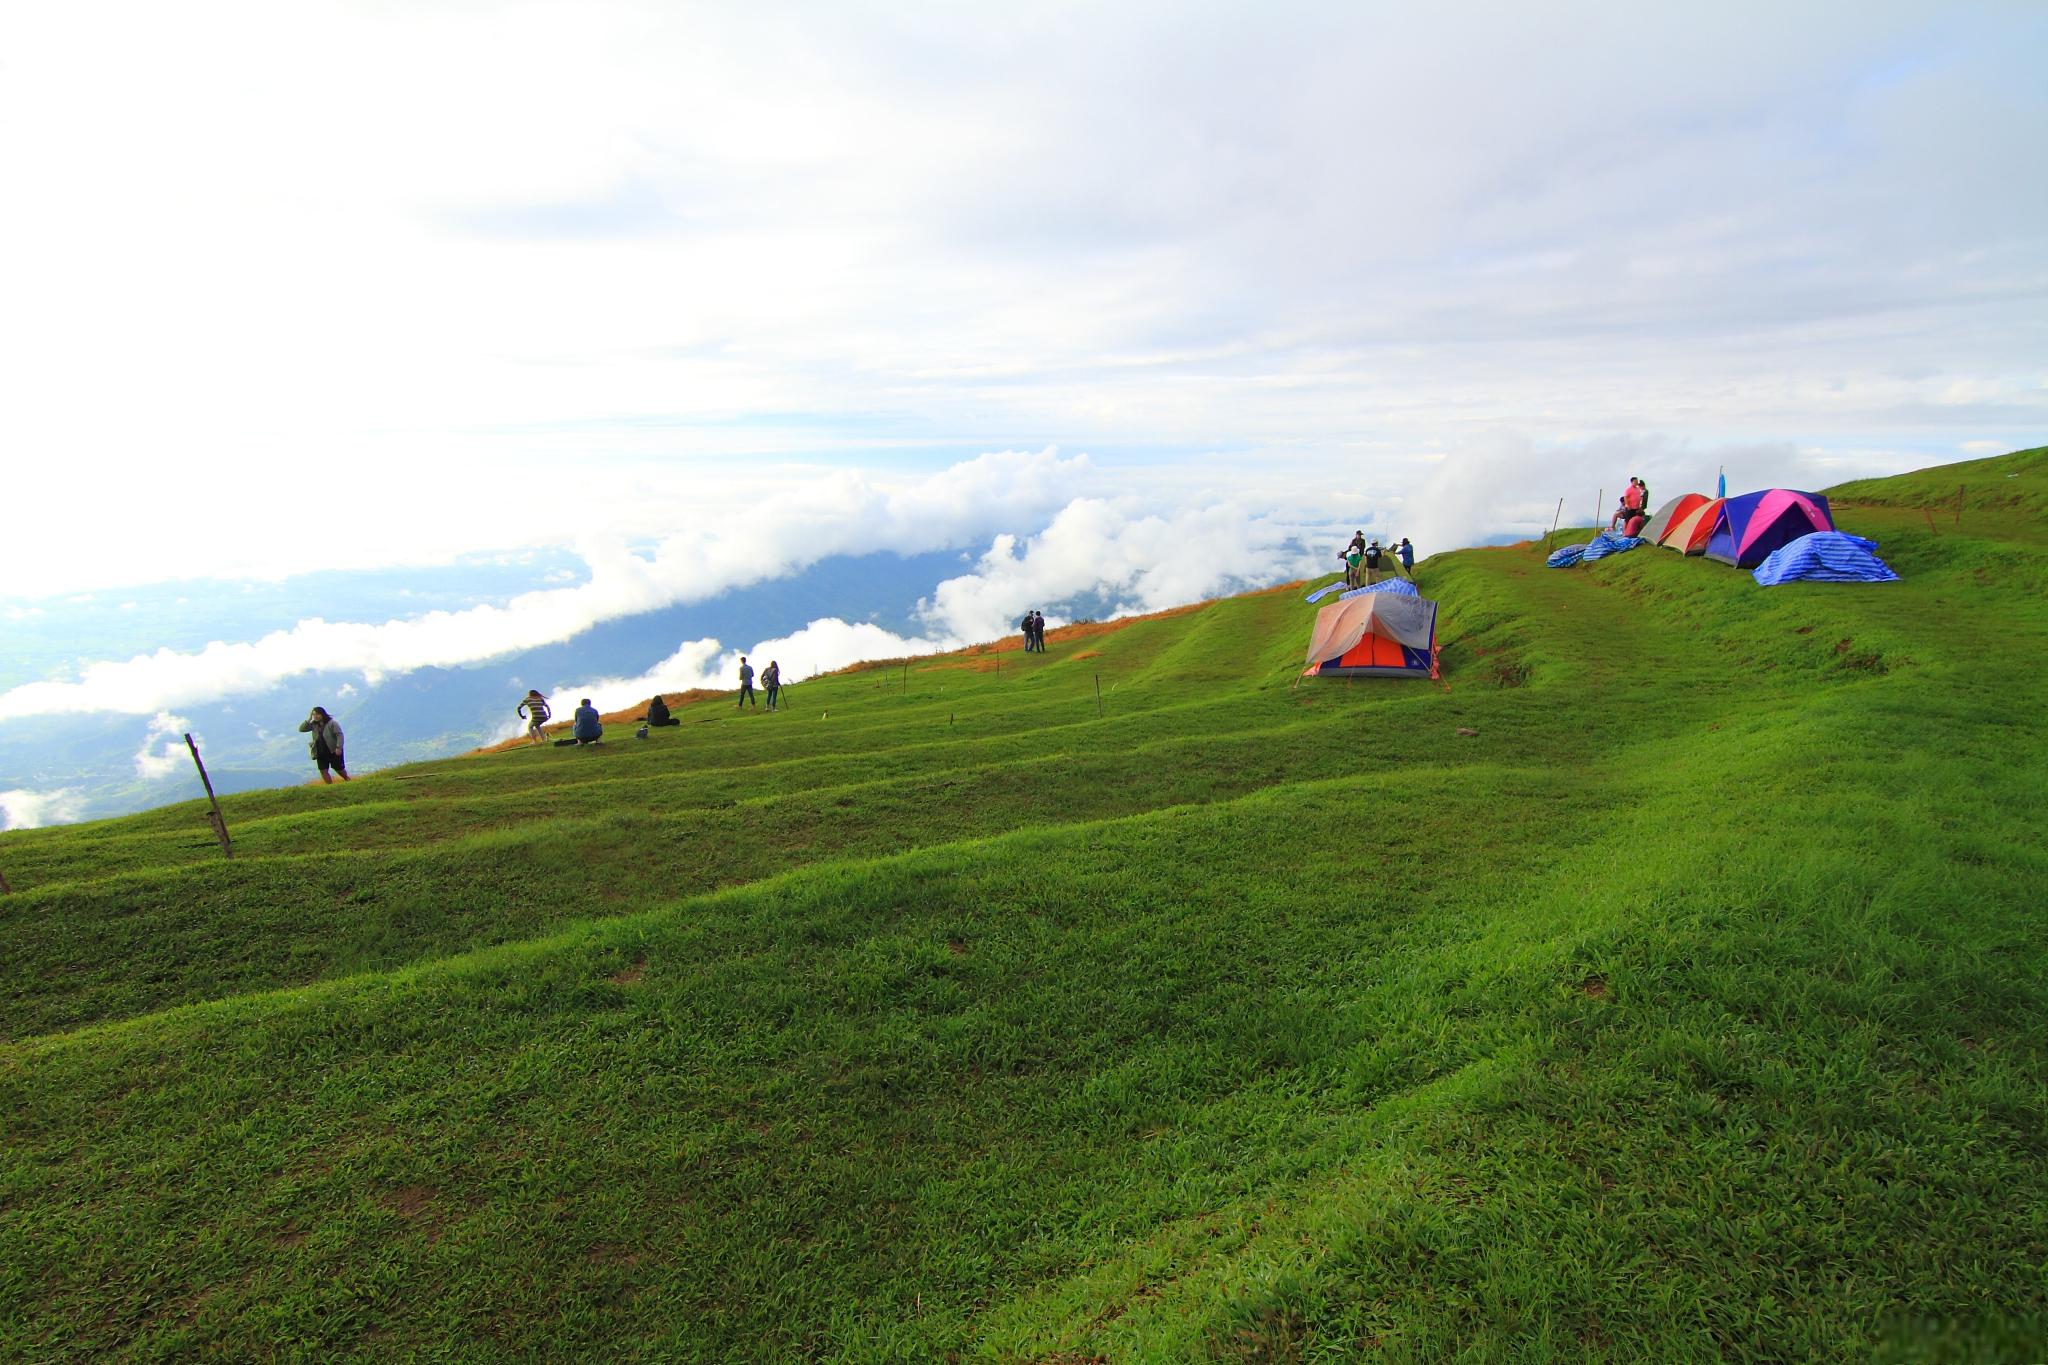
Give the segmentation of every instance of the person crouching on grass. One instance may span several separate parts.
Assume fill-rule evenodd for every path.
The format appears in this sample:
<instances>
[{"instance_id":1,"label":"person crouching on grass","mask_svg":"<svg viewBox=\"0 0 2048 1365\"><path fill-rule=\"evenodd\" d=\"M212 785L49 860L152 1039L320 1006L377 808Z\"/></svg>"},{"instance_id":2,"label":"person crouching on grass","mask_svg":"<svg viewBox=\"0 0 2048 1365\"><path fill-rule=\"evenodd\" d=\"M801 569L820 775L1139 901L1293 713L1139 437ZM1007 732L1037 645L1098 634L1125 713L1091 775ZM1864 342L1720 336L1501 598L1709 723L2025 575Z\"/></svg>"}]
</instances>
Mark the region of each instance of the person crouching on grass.
<instances>
[{"instance_id":1,"label":"person crouching on grass","mask_svg":"<svg viewBox=\"0 0 2048 1365\"><path fill-rule=\"evenodd\" d=\"M323 707L315 706L298 728L300 732L311 733L309 751L318 769L323 783L331 784L335 773L345 782L350 779L345 767L343 730Z\"/></svg>"}]
</instances>

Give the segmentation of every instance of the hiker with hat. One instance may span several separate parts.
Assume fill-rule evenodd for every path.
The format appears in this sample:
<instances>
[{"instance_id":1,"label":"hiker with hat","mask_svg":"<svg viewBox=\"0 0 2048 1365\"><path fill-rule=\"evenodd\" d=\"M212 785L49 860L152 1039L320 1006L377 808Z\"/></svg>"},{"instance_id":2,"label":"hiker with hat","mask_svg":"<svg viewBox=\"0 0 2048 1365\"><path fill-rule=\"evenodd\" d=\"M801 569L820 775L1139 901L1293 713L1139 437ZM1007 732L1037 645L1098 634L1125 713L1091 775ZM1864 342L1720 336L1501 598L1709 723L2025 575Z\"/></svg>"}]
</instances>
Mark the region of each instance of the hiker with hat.
<instances>
[{"instance_id":1,"label":"hiker with hat","mask_svg":"<svg viewBox=\"0 0 2048 1365\"><path fill-rule=\"evenodd\" d=\"M338 774L345 783L350 777L346 770L343 750L344 738L341 728L324 707L315 706L298 728L300 732L311 733L309 752L317 767L323 784L332 784L333 774Z\"/></svg>"},{"instance_id":2,"label":"hiker with hat","mask_svg":"<svg viewBox=\"0 0 2048 1365\"><path fill-rule=\"evenodd\" d=\"M1415 557L1414 549L1408 538L1404 536L1399 542L1396 548L1396 552L1406 576L1412 580Z\"/></svg>"},{"instance_id":3,"label":"hiker with hat","mask_svg":"<svg viewBox=\"0 0 2048 1365\"><path fill-rule=\"evenodd\" d=\"M545 744L544 725L551 717L551 710L545 697L536 689L531 689L516 709L516 714L528 720L527 734L531 742L536 745Z\"/></svg>"}]
</instances>

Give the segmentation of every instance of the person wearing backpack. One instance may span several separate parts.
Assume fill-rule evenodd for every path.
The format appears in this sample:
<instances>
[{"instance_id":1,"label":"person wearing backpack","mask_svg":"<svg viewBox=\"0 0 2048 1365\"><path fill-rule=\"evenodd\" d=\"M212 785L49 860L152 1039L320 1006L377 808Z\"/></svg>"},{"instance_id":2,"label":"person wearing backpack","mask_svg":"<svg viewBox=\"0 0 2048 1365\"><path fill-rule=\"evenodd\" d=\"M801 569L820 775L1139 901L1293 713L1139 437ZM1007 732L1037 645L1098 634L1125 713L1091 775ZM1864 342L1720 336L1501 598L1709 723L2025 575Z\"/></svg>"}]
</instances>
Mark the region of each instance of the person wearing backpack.
<instances>
[{"instance_id":1,"label":"person wearing backpack","mask_svg":"<svg viewBox=\"0 0 2048 1365\"><path fill-rule=\"evenodd\" d=\"M754 683L755 671L747 661L746 656L741 656L739 667L740 695L737 705L738 709L744 709L748 702L752 701L758 710L759 702L755 694Z\"/></svg>"},{"instance_id":2,"label":"person wearing backpack","mask_svg":"<svg viewBox=\"0 0 2048 1365\"><path fill-rule=\"evenodd\" d=\"M766 695L766 709L772 712L778 709L778 700L781 683L778 661L772 660L762 673L761 679Z\"/></svg>"},{"instance_id":3,"label":"person wearing backpack","mask_svg":"<svg viewBox=\"0 0 2048 1365\"><path fill-rule=\"evenodd\" d=\"M1369 586L1377 582L1380 564L1385 553L1375 537L1365 548L1362 555L1364 574L1364 585Z\"/></svg>"},{"instance_id":4,"label":"person wearing backpack","mask_svg":"<svg viewBox=\"0 0 2048 1365\"><path fill-rule=\"evenodd\" d=\"M317 767L323 784L332 784L333 774L338 774L345 783L351 779L346 770L343 748L344 736L340 726L323 707L315 706L297 729L312 735L308 750Z\"/></svg>"}]
</instances>

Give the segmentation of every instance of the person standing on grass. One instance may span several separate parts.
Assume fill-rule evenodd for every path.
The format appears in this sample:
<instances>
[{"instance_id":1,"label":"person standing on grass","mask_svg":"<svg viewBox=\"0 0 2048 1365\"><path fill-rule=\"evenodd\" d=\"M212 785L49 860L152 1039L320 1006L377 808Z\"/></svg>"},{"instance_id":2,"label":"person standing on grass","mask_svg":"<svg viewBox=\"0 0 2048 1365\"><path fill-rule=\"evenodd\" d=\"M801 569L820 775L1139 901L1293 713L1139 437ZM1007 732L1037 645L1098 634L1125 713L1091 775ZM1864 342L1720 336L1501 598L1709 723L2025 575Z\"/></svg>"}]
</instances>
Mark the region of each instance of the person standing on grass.
<instances>
[{"instance_id":1,"label":"person standing on grass","mask_svg":"<svg viewBox=\"0 0 2048 1365\"><path fill-rule=\"evenodd\" d=\"M1045 652L1046 645L1045 636L1045 622L1042 612L1034 609L1032 613L1031 635L1036 652Z\"/></svg>"},{"instance_id":2,"label":"person standing on grass","mask_svg":"<svg viewBox=\"0 0 2048 1365\"><path fill-rule=\"evenodd\" d=\"M1380 565L1385 552L1375 538L1366 547L1362 554L1364 578L1364 587L1377 583Z\"/></svg>"},{"instance_id":3,"label":"person standing on grass","mask_svg":"<svg viewBox=\"0 0 2048 1365\"><path fill-rule=\"evenodd\" d=\"M778 709L778 700L781 683L778 661L772 660L762 673L761 679L766 695L766 709L772 712Z\"/></svg>"},{"instance_id":4,"label":"person standing on grass","mask_svg":"<svg viewBox=\"0 0 2048 1365\"><path fill-rule=\"evenodd\" d=\"M344 782L351 780L345 768L343 730L323 707L315 706L297 729L312 734L309 751L318 769L323 783L332 784L333 774L338 774Z\"/></svg>"},{"instance_id":5,"label":"person standing on grass","mask_svg":"<svg viewBox=\"0 0 2048 1365\"><path fill-rule=\"evenodd\" d=\"M1404 572L1412 581L1415 556L1415 552L1408 538L1404 536L1399 542L1396 551Z\"/></svg>"},{"instance_id":6,"label":"person standing on grass","mask_svg":"<svg viewBox=\"0 0 2048 1365\"><path fill-rule=\"evenodd\" d=\"M759 701L755 694L754 683L755 672L744 655L740 658L739 670L740 692L737 709L744 709L748 702L752 701L758 710Z\"/></svg>"},{"instance_id":7,"label":"person standing on grass","mask_svg":"<svg viewBox=\"0 0 2048 1365\"><path fill-rule=\"evenodd\" d=\"M527 734L531 742L536 745L545 743L544 725L552 717L547 699L535 689L531 689L524 700L518 706L516 713L528 720Z\"/></svg>"},{"instance_id":8,"label":"person standing on grass","mask_svg":"<svg viewBox=\"0 0 2048 1365\"><path fill-rule=\"evenodd\" d=\"M1028 609L1024 616L1019 623L1019 628L1023 636L1025 652L1034 652L1034 613Z\"/></svg>"}]
</instances>

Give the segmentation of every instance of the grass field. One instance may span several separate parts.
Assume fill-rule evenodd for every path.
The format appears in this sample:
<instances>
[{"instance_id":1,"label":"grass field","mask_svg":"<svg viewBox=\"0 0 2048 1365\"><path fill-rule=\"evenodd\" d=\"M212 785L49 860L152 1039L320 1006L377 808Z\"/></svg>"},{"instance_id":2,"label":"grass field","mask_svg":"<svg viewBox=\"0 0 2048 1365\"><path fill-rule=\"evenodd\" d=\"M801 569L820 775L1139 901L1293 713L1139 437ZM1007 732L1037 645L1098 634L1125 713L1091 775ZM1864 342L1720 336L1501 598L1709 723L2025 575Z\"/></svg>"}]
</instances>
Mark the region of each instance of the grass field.
<instances>
[{"instance_id":1,"label":"grass field","mask_svg":"<svg viewBox=\"0 0 2048 1365\"><path fill-rule=\"evenodd\" d=\"M1538 546L1456 552L1419 566L1441 609L1445 683L1295 681L1313 610L1286 588L1015 652L871 667L793 687L775 716L700 699L649 741L497 752L224 801L239 856L221 861L196 802L93 825L0 835L0 1241L0 1358L26 1360L842 1361L2038 1360L2048 1356L2048 707L2048 448L1834 490L1844 528L1876 536L1902 583L1757 588L1746 573L1652 549L1550 572Z\"/></svg>"}]
</instances>

